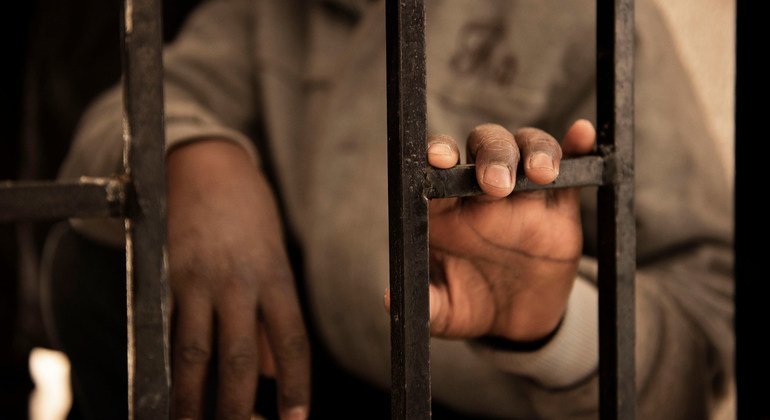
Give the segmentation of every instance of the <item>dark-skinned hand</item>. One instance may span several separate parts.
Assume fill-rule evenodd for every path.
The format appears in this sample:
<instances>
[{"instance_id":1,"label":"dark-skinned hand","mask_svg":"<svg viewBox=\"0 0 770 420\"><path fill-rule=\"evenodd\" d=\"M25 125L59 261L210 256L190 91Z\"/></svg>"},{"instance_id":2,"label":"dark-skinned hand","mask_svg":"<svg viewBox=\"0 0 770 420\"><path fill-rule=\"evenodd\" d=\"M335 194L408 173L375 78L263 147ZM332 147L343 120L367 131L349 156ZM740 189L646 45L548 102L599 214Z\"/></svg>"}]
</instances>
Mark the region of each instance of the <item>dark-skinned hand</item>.
<instances>
[{"instance_id":1,"label":"dark-skinned hand","mask_svg":"<svg viewBox=\"0 0 770 420\"><path fill-rule=\"evenodd\" d=\"M560 145L554 137L539 129L523 128L513 133L498 125L487 124L476 127L469 135L467 143L468 163L475 163L477 179L484 193L477 197L438 199L430 201L430 326L432 335L450 338L471 338L485 336L497 336L513 341L535 341L548 335L560 324L575 277L582 248L582 236L579 203L579 190L575 188L526 192L513 192L518 167L532 181L539 184L552 183L558 174L562 157L583 155L592 151L596 133L590 122L579 119L571 126ZM435 168L446 169L459 164L459 151L455 139L438 134L428 139L428 163ZM386 291L386 307L390 304Z\"/></svg>"},{"instance_id":2,"label":"dark-skinned hand","mask_svg":"<svg viewBox=\"0 0 770 420\"><path fill-rule=\"evenodd\" d=\"M282 419L303 419L307 417L310 398L310 358L308 341L283 240L280 219L273 194L263 175L241 147L233 143L211 139L192 143L171 150L167 159L168 201L168 236L170 281L173 298L172 374L173 418L198 419L203 416L206 384L215 374L218 384L216 395L216 411L218 419L250 419L253 409L259 372L276 375L279 412ZM214 353L218 359L211 363Z\"/></svg>"}]
</instances>

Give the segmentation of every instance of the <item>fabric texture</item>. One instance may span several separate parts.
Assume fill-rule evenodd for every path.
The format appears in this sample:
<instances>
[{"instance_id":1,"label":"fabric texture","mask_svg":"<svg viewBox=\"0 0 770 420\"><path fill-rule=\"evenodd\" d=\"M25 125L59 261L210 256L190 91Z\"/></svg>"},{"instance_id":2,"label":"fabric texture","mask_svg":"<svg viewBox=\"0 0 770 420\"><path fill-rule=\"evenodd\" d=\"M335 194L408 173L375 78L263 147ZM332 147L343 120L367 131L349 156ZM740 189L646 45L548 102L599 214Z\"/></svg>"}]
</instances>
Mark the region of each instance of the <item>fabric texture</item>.
<instances>
[{"instance_id":1,"label":"fabric texture","mask_svg":"<svg viewBox=\"0 0 770 420\"><path fill-rule=\"evenodd\" d=\"M286 209L285 220L303 247L310 307L327 345L343 366L378 385L389 386L389 321L380 304L388 279L385 44L385 18L383 1L213 0L196 10L176 42L165 51L167 147L214 136L237 142L258 162L271 162ZM704 418L728 393L733 376L731 194L691 85L670 43L670 34L652 0L637 1L636 110L636 199L638 246L637 301L637 368L638 414L640 418ZM513 129L532 125L560 137L575 118L595 119L594 1L522 0L431 0L427 2L428 132L449 134L462 143L474 125L491 121ZM468 414L524 418L596 418L598 395L596 342L595 277L596 219L595 189L585 188L582 199L586 253L565 319L551 342L532 354L500 354L460 340L431 339L431 365L433 397ZM95 103L85 117L60 177L103 176L119 171L122 147L119 91L112 90ZM80 231L103 242L119 244L121 226L79 221Z\"/></svg>"}]
</instances>

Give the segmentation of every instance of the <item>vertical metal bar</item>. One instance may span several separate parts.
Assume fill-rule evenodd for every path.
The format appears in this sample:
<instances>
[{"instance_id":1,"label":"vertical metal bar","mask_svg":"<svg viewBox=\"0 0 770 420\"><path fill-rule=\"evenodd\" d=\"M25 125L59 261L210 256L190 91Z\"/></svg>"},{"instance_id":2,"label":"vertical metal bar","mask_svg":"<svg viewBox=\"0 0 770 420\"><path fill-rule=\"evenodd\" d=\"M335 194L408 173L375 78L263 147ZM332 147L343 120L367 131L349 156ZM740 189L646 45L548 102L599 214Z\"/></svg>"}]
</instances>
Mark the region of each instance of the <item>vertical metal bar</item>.
<instances>
[{"instance_id":1,"label":"vertical metal bar","mask_svg":"<svg viewBox=\"0 0 770 420\"><path fill-rule=\"evenodd\" d=\"M161 9L160 0L125 0L122 27L124 102L124 137L126 148L124 155L125 170L132 180L132 188L127 205L127 287L129 406L129 418L148 419L163 419L169 417L170 369L168 355L168 285L166 271L166 221L162 66Z\"/></svg>"},{"instance_id":2,"label":"vertical metal bar","mask_svg":"<svg viewBox=\"0 0 770 420\"><path fill-rule=\"evenodd\" d=\"M422 0L387 0L388 155L390 248L391 335L392 419L430 419L429 332L428 267L428 222L426 190L426 80L425 65L424 8Z\"/></svg>"},{"instance_id":3,"label":"vertical metal bar","mask_svg":"<svg viewBox=\"0 0 770 420\"><path fill-rule=\"evenodd\" d=\"M600 148L607 159L606 184L598 189L599 255L600 409L602 419L633 419L635 415L635 330L634 311L635 295L634 290L636 245L634 211L633 94L634 22L634 0L598 0L597 15L597 116Z\"/></svg>"}]
</instances>

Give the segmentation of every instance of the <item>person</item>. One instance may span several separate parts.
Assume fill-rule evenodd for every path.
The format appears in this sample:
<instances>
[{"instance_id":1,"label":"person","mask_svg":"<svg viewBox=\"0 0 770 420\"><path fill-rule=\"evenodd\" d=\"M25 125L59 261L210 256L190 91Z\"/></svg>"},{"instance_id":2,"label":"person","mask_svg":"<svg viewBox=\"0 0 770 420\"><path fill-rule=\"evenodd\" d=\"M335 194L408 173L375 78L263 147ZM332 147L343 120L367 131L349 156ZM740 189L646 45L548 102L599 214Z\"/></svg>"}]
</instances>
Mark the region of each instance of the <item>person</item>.
<instances>
[{"instance_id":1,"label":"person","mask_svg":"<svg viewBox=\"0 0 770 420\"><path fill-rule=\"evenodd\" d=\"M389 382L389 319L381 304L388 280L385 43L385 2L364 0L211 0L198 8L165 54L169 264L174 316L172 344L173 415L178 418L201 417L207 380L216 373L217 414L224 419L250 417L259 371L276 374L281 418L306 418L310 412L309 346L281 228L297 236L304 258L308 309L330 351L344 368L384 388ZM430 262L431 370L434 399L471 415L500 417L591 418L598 411L595 189L518 193L512 189L519 169L536 182L549 183L558 175L561 158L589 154L594 146L595 2L459 0L451 2L427 1L428 140L427 164L446 169L465 159L475 161L482 197L435 200L430 203ZM714 145L679 57L670 47L670 34L652 0L637 1L636 99L637 325L637 410L640 418L704 418L729 394L732 381L732 296L729 192ZM60 178L119 174L122 149L120 90L117 86L97 100L84 117ZM122 224L83 220L73 222L84 235L120 247ZM209 373L211 358L216 356L217 370Z\"/></svg>"}]
</instances>

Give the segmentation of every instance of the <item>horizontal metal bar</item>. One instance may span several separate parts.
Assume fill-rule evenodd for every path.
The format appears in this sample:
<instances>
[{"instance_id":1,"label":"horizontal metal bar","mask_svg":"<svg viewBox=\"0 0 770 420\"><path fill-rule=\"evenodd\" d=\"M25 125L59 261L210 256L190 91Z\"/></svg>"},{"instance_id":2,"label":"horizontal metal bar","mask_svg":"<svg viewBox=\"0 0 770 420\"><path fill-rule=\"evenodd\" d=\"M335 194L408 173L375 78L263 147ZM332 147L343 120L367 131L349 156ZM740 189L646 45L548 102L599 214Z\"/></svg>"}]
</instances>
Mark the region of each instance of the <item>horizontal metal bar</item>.
<instances>
[{"instance_id":1,"label":"horizontal metal bar","mask_svg":"<svg viewBox=\"0 0 770 420\"><path fill-rule=\"evenodd\" d=\"M599 156L588 156L579 158L563 160L560 165L560 174L554 182L544 185L536 184L520 174L517 178L514 190L516 192L559 188L589 186L594 185L603 185L605 160ZM428 181L427 198L441 198L470 196L483 194L476 177L475 165L459 165L450 169L428 169L426 176Z\"/></svg>"},{"instance_id":2,"label":"horizontal metal bar","mask_svg":"<svg viewBox=\"0 0 770 420\"><path fill-rule=\"evenodd\" d=\"M77 181L52 182L22 181L18 182L4 181L0 182L0 222L6 222L65 219L72 217L86 218L119 217L123 215L125 196L125 181L120 178L92 178L84 177Z\"/></svg>"}]
</instances>

